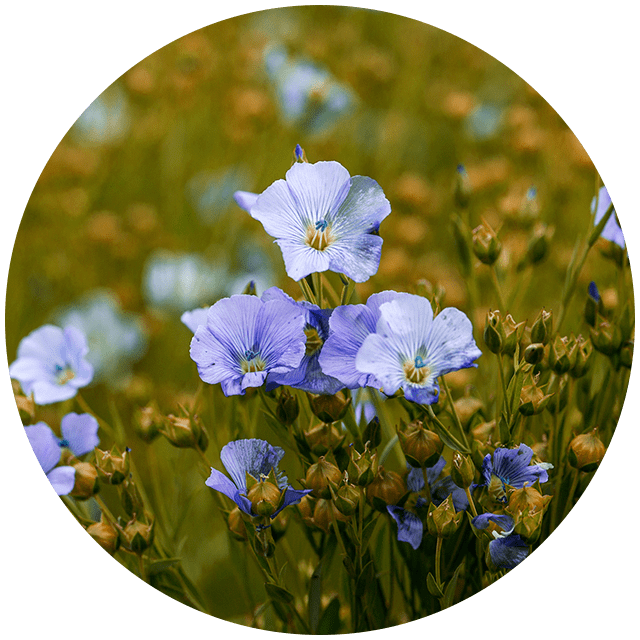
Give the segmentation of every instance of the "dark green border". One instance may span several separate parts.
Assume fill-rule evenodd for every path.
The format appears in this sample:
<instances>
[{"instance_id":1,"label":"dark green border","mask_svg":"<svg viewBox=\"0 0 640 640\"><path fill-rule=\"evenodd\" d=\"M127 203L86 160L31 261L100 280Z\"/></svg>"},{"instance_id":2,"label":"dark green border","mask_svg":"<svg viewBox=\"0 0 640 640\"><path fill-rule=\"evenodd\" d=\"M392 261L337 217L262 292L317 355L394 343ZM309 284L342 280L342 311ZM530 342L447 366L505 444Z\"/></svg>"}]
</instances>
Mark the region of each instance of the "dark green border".
<instances>
[{"instance_id":1,"label":"dark green border","mask_svg":"<svg viewBox=\"0 0 640 640\"><path fill-rule=\"evenodd\" d=\"M83 1L61 0L48 5L30 0L5 9L3 41L3 108L2 273L6 273L18 223L31 189L53 149L75 118L111 81L148 54L184 34L212 22L265 7L243 0L223 9L210 0L183 0L179 2L128 0ZM534 86L562 115L594 159L615 201L632 254L638 235L636 192L638 164L634 145L637 141L637 10L622 0L567 2L544 0L524 3L498 0L439 2L366 2L369 8L385 9L428 22L466 39L500 59ZM0 387L0 397L7 412L2 462L4 496L2 561L3 625L12 637L118 638L122 637L169 638L216 633L245 638L257 633L195 613L143 585L100 550L58 503L41 473L22 433L7 379ZM570 518L532 559L490 589L445 613L379 634L406 633L420 638L444 633L446 637L557 637L565 633L585 640L635 627L632 608L637 602L637 524L636 473L640 430L633 420L639 409L637 374L633 376L620 427L596 480Z\"/></svg>"}]
</instances>

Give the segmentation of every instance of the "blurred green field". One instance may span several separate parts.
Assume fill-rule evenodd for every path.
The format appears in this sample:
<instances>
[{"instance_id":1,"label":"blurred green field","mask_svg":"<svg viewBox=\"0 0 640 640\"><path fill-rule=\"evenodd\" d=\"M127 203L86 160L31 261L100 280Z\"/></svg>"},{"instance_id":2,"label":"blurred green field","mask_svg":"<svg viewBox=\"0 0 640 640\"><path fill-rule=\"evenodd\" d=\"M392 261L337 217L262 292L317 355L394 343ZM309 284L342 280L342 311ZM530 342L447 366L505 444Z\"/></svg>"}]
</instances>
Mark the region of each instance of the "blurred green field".
<instances>
[{"instance_id":1,"label":"blurred green field","mask_svg":"<svg viewBox=\"0 0 640 640\"><path fill-rule=\"evenodd\" d=\"M287 8L239 17L204 28L170 44L141 61L109 87L58 145L36 185L20 225L8 279L6 325L8 358L13 361L19 341L31 331L81 303L85 295L105 288L137 324L141 345L134 356L125 350L103 380L82 392L89 405L109 422L122 424L123 436L157 517L162 536L180 558L185 573L206 597L206 610L219 617L250 625L254 606L265 598L258 572L229 537L194 451L173 448L163 438L147 446L132 428L136 409L155 400L164 415L207 399L200 412L212 440L207 456L219 468L219 449L240 431L272 440L271 430L259 420L259 399L254 395L226 400L218 387L203 389L189 355L190 332L180 321L181 312L241 291L250 278L258 282L259 292L274 284L297 298L299 287L286 277L280 251L257 222L233 203L235 189L260 192L287 172L296 143L303 147L310 162L336 159L354 175L370 176L381 185L393 209L379 230L384 241L379 272L357 287L353 303L385 289L414 292L422 278L445 288L444 304L470 312L479 346L487 310L499 307L488 267L477 267L480 298L472 315L451 224L458 164L466 166L472 190L469 218L471 229L484 220L500 232L503 247L497 268L517 321L533 321L542 307L557 310L574 245L590 224L590 203L601 183L584 148L549 104L511 70L470 44L422 23L379 12L327 6ZM265 68L266 51L285 51L291 64L304 58L328 73L303 116L287 119L274 75ZM620 304L619 269L599 251L590 252L564 329L578 332L587 284L596 280L606 307L613 312ZM533 229L520 218L525 195L532 185L537 191L538 220L553 228L552 247L535 269L517 270ZM190 271L163 293L150 277L153 261L189 253L201 280ZM352 106L338 117L322 102L333 85L348 88ZM482 367L451 377L454 390L482 385ZM309 555L304 537L288 534L293 558ZM293 454L282 463L292 481L301 473ZM58 408L41 407L39 417L56 424ZM338 590L341 578L336 566L326 584ZM106 504L117 503L108 486L100 492Z\"/></svg>"}]
</instances>

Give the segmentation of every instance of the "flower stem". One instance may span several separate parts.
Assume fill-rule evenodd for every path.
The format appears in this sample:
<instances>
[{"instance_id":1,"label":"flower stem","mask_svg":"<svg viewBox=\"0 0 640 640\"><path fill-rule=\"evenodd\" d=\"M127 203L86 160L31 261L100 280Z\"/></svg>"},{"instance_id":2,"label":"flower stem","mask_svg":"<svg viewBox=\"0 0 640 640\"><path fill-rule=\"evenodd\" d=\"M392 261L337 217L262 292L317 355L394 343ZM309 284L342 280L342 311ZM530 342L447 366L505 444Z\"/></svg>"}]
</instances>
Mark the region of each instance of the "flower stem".
<instances>
[{"instance_id":1,"label":"flower stem","mask_svg":"<svg viewBox=\"0 0 640 640\"><path fill-rule=\"evenodd\" d=\"M498 279L496 270L494 265L492 265L490 271L491 269L492 282L494 286L497 295L500 308L505 315L507 312L507 308L505 304L505 300L503 295L501 286Z\"/></svg>"},{"instance_id":2,"label":"flower stem","mask_svg":"<svg viewBox=\"0 0 640 640\"><path fill-rule=\"evenodd\" d=\"M442 536L438 536L436 544L436 552L435 563L436 581L439 587L441 586L441 564L442 546L443 540Z\"/></svg>"},{"instance_id":3,"label":"flower stem","mask_svg":"<svg viewBox=\"0 0 640 640\"><path fill-rule=\"evenodd\" d=\"M465 493L467 497L472 514L473 514L475 518L478 514L473 498L471 494L469 486L465 489Z\"/></svg>"},{"instance_id":4,"label":"flower stem","mask_svg":"<svg viewBox=\"0 0 640 640\"><path fill-rule=\"evenodd\" d=\"M462 437L464 445L469 448L468 440L459 417L456 410L455 405L444 375L440 378L447 397L451 412L454 418L456 424Z\"/></svg>"}]
</instances>

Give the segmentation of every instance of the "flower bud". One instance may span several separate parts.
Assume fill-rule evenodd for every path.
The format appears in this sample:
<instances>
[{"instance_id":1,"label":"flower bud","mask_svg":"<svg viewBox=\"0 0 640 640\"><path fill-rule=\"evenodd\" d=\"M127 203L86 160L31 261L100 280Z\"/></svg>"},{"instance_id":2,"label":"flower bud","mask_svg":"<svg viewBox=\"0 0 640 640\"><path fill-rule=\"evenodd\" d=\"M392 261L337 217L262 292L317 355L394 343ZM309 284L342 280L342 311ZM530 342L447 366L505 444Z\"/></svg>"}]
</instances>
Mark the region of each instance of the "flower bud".
<instances>
[{"instance_id":1,"label":"flower bud","mask_svg":"<svg viewBox=\"0 0 640 640\"><path fill-rule=\"evenodd\" d=\"M381 511L386 512L386 505L395 505L404 495L407 491L405 483L399 474L393 471L386 471L384 467L380 466L377 474L373 481L367 487L367 498L374 507Z\"/></svg>"},{"instance_id":2,"label":"flower bud","mask_svg":"<svg viewBox=\"0 0 640 640\"><path fill-rule=\"evenodd\" d=\"M89 525L86 530L97 543L112 556L117 551L120 546L121 540L121 536L119 531L102 513L100 522Z\"/></svg>"},{"instance_id":3,"label":"flower bud","mask_svg":"<svg viewBox=\"0 0 640 640\"><path fill-rule=\"evenodd\" d=\"M580 471L587 472L595 471L602 460L606 450L604 445L597 435L597 428L589 433L576 436L569 444L568 460L571 465Z\"/></svg>"},{"instance_id":4,"label":"flower bud","mask_svg":"<svg viewBox=\"0 0 640 640\"><path fill-rule=\"evenodd\" d=\"M366 447L364 452L360 454L352 448L351 459L349 463L348 472L349 480L353 483L359 486L367 486L372 482L377 472L377 457L376 453L371 453Z\"/></svg>"},{"instance_id":5,"label":"flower bud","mask_svg":"<svg viewBox=\"0 0 640 640\"><path fill-rule=\"evenodd\" d=\"M134 518L143 513L144 509L144 503L140 493L135 483L131 477L127 477L120 485L122 507L129 517Z\"/></svg>"},{"instance_id":6,"label":"flower bud","mask_svg":"<svg viewBox=\"0 0 640 640\"><path fill-rule=\"evenodd\" d=\"M278 508L280 504L282 496L282 492L277 483L269 480L257 481L248 489L247 497L251 503L253 512L260 516L271 516Z\"/></svg>"},{"instance_id":7,"label":"flower bud","mask_svg":"<svg viewBox=\"0 0 640 640\"><path fill-rule=\"evenodd\" d=\"M519 208L517 218L520 223L526 226L533 224L539 216L540 208L537 197L537 189L532 185L528 190Z\"/></svg>"},{"instance_id":8,"label":"flower bud","mask_svg":"<svg viewBox=\"0 0 640 640\"><path fill-rule=\"evenodd\" d=\"M467 489L473 483L475 476L475 466L470 456L463 456L458 452L454 452L452 461L451 472L451 478L457 486L463 489Z\"/></svg>"},{"instance_id":9,"label":"flower bud","mask_svg":"<svg viewBox=\"0 0 640 640\"><path fill-rule=\"evenodd\" d=\"M162 417L156 407L150 405L136 410L133 423L136 434L144 441L148 443L154 440L159 434L159 427L162 422Z\"/></svg>"},{"instance_id":10,"label":"flower bud","mask_svg":"<svg viewBox=\"0 0 640 640\"><path fill-rule=\"evenodd\" d=\"M592 362L593 348L590 340L586 340L579 335L576 341L576 358L574 366L570 369L569 374L574 378L579 378L585 375L588 371Z\"/></svg>"},{"instance_id":11,"label":"flower bud","mask_svg":"<svg viewBox=\"0 0 640 640\"><path fill-rule=\"evenodd\" d=\"M323 422L329 424L336 422L342 419L346 413L351 403L351 397L348 397L341 392L334 395L318 395L308 394L310 404L312 412Z\"/></svg>"},{"instance_id":12,"label":"flower bud","mask_svg":"<svg viewBox=\"0 0 640 640\"><path fill-rule=\"evenodd\" d=\"M465 208L469 205L472 189L469 177L464 165L460 164L457 167L456 180L454 194L455 203L460 208Z\"/></svg>"},{"instance_id":13,"label":"flower bud","mask_svg":"<svg viewBox=\"0 0 640 640\"><path fill-rule=\"evenodd\" d=\"M339 468L335 465L328 461L323 456L319 458L318 462L310 466L307 471L306 478L306 488L313 490L313 495L319 497L327 499L331 497L330 486L337 486L340 482L342 478L342 474Z\"/></svg>"},{"instance_id":14,"label":"flower bud","mask_svg":"<svg viewBox=\"0 0 640 640\"><path fill-rule=\"evenodd\" d=\"M551 337L553 329L553 317L552 312L547 312L543 308L531 328L531 339L532 343L541 343L545 345L548 343Z\"/></svg>"},{"instance_id":15,"label":"flower bud","mask_svg":"<svg viewBox=\"0 0 640 640\"><path fill-rule=\"evenodd\" d=\"M620 353L620 364L625 367L630 369L633 357L634 341L630 340L623 344Z\"/></svg>"},{"instance_id":16,"label":"flower bud","mask_svg":"<svg viewBox=\"0 0 640 640\"><path fill-rule=\"evenodd\" d=\"M250 280L246 285L242 291L242 295L250 295L257 296L256 285L256 284L254 280Z\"/></svg>"},{"instance_id":17,"label":"flower bud","mask_svg":"<svg viewBox=\"0 0 640 640\"><path fill-rule=\"evenodd\" d=\"M549 356L549 365L556 374L561 375L569 371L575 364L577 356L577 345L574 337L561 337L557 335L550 347Z\"/></svg>"},{"instance_id":18,"label":"flower bud","mask_svg":"<svg viewBox=\"0 0 640 640\"><path fill-rule=\"evenodd\" d=\"M93 464L86 462L78 462L72 466L75 470L75 481L74 486L69 495L77 499L84 500L90 498L100 490L100 484L98 478L98 473Z\"/></svg>"},{"instance_id":19,"label":"flower bud","mask_svg":"<svg viewBox=\"0 0 640 640\"><path fill-rule=\"evenodd\" d=\"M622 335L620 329L598 314L596 321L596 326L590 329L591 338L594 348L607 356L611 356L619 350L622 344Z\"/></svg>"},{"instance_id":20,"label":"flower bud","mask_svg":"<svg viewBox=\"0 0 640 640\"><path fill-rule=\"evenodd\" d=\"M591 282L589 285L587 298L585 303L584 314L585 321L592 327L595 327L597 315L603 313L603 305L601 297L595 282Z\"/></svg>"},{"instance_id":21,"label":"flower bud","mask_svg":"<svg viewBox=\"0 0 640 640\"><path fill-rule=\"evenodd\" d=\"M512 316L509 313L502 322L504 338L501 352L511 357L515 354L515 350L522 338L525 330L525 322L516 323Z\"/></svg>"},{"instance_id":22,"label":"flower bud","mask_svg":"<svg viewBox=\"0 0 640 640\"><path fill-rule=\"evenodd\" d=\"M544 354L544 343L532 343L525 348L524 355L524 360L528 363L532 365L538 364L543 360Z\"/></svg>"},{"instance_id":23,"label":"flower bud","mask_svg":"<svg viewBox=\"0 0 640 640\"><path fill-rule=\"evenodd\" d=\"M283 390L280 394L276 408L276 416L281 423L286 426L291 426L296 420L299 414L299 405L297 397L293 396L287 391Z\"/></svg>"},{"instance_id":24,"label":"flower bud","mask_svg":"<svg viewBox=\"0 0 640 640\"><path fill-rule=\"evenodd\" d=\"M538 386L539 374L532 376L530 372L525 379L521 390L520 397L519 411L522 415L527 416L537 415L542 412L547 405L552 394L545 394Z\"/></svg>"},{"instance_id":25,"label":"flower bud","mask_svg":"<svg viewBox=\"0 0 640 640\"><path fill-rule=\"evenodd\" d=\"M545 258L548 252L549 245L555 231L554 227L550 227L544 223L540 222L535 225L532 233L529 239L526 255L524 262L533 265L537 264Z\"/></svg>"},{"instance_id":26,"label":"flower bud","mask_svg":"<svg viewBox=\"0 0 640 640\"><path fill-rule=\"evenodd\" d=\"M128 548L136 554L142 554L145 550L151 546L154 536L154 521L152 518L148 524L137 519L134 519L126 525L123 531L124 540Z\"/></svg>"},{"instance_id":27,"label":"flower bud","mask_svg":"<svg viewBox=\"0 0 640 640\"><path fill-rule=\"evenodd\" d=\"M234 538L239 541L247 541L247 531L242 513L238 507L236 507L227 515L227 522L229 530Z\"/></svg>"},{"instance_id":28,"label":"flower bud","mask_svg":"<svg viewBox=\"0 0 640 640\"><path fill-rule=\"evenodd\" d=\"M558 376L552 373L547 388L550 397L545 407L547 411L552 414L559 413L566 407L568 400L568 391L569 387L565 376Z\"/></svg>"},{"instance_id":29,"label":"flower bud","mask_svg":"<svg viewBox=\"0 0 640 640\"><path fill-rule=\"evenodd\" d=\"M470 232L467 226L458 215L455 214L451 216L453 235L458 254L462 267L462 274L471 274L472 262L470 247Z\"/></svg>"},{"instance_id":30,"label":"flower bud","mask_svg":"<svg viewBox=\"0 0 640 640\"><path fill-rule=\"evenodd\" d=\"M313 520L314 524L327 533L332 529L334 519L340 521L346 522L349 518L338 511L333 503L329 500L323 499L319 499L315 506L313 514Z\"/></svg>"},{"instance_id":31,"label":"flower bud","mask_svg":"<svg viewBox=\"0 0 640 640\"><path fill-rule=\"evenodd\" d=\"M463 512L456 513L451 494L436 508L432 502L429 506L429 510L427 518L427 528L430 534L436 536L444 538L449 537L454 534L462 522Z\"/></svg>"},{"instance_id":32,"label":"flower bud","mask_svg":"<svg viewBox=\"0 0 640 640\"><path fill-rule=\"evenodd\" d=\"M397 430L400 445L408 463L414 467L433 466L438 460L443 449L443 443L438 435L426 429L421 421L415 421Z\"/></svg>"},{"instance_id":33,"label":"flower bud","mask_svg":"<svg viewBox=\"0 0 640 640\"><path fill-rule=\"evenodd\" d=\"M508 505L507 509L514 518L519 514L527 512L543 512L546 508L553 496L543 496L536 488L526 485L521 488L510 490Z\"/></svg>"},{"instance_id":34,"label":"flower bud","mask_svg":"<svg viewBox=\"0 0 640 640\"><path fill-rule=\"evenodd\" d=\"M514 534L520 535L526 543L531 544L535 542L539 537L541 530L543 512L537 510L521 512L515 520Z\"/></svg>"},{"instance_id":35,"label":"flower bud","mask_svg":"<svg viewBox=\"0 0 640 640\"><path fill-rule=\"evenodd\" d=\"M171 414L167 416L160 431L169 441L174 446L180 448L192 448L205 451L208 445L208 436L198 415L195 414L191 415L183 408L185 415L177 417Z\"/></svg>"},{"instance_id":36,"label":"flower bud","mask_svg":"<svg viewBox=\"0 0 640 640\"><path fill-rule=\"evenodd\" d=\"M115 444L110 451L103 451L96 448L96 466L98 475L102 481L108 484L116 485L122 483L129 474L129 451L128 447L122 455Z\"/></svg>"},{"instance_id":37,"label":"flower bud","mask_svg":"<svg viewBox=\"0 0 640 640\"><path fill-rule=\"evenodd\" d=\"M481 225L475 228L472 235L472 245L475 256L484 264L493 265L499 256L502 246L494 230L484 221Z\"/></svg>"},{"instance_id":38,"label":"flower bud","mask_svg":"<svg viewBox=\"0 0 640 640\"><path fill-rule=\"evenodd\" d=\"M333 424L322 423L313 427L308 431L304 432L305 439L309 447L314 454L319 456L324 455L340 447L346 438L346 434L343 433Z\"/></svg>"},{"instance_id":39,"label":"flower bud","mask_svg":"<svg viewBox=\"0 0 640 640\"><path fill-rule=\"evenodd\" d=\"M496 354L501 353L505 338L504 329L502 325L502 319L499 311L489 311L487 315L483 337L485 343L492 353Z\"/></svg>"},{"instance_id":40,"label":"flower bud","mask_svg":"<svg viewBox=\"0 0 640 640\"><path fill-rule=\"evenodd\" d=\"M344 484L338 491L335 498L335 506L343 515L348 516L352 515L358 507L360 497L360 493L356 487L350 484Z\"/></svg>"}]
</instances>

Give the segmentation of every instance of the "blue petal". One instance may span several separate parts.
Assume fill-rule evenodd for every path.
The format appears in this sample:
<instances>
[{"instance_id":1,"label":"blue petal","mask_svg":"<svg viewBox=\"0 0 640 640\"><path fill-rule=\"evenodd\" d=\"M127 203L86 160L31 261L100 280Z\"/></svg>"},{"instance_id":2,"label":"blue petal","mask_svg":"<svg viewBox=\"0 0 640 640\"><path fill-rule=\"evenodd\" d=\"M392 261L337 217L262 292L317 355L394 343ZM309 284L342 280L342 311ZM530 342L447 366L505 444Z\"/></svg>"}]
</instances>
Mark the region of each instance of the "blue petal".
<instances>
[{"instance_id":1,"label":"blue petal","mask_svg":"<svg viewBox=\"0 0 640 640\"><path fill-rule=\"evenodd\" d=\"M366 234L342 237L326 249L324 253L330 258L329 267L331 271L343 273L356 282L364 282L377 273L379 266L383 241L381 236Z\"/></svg>"},{"instance_id":2,"label":"blue petal","mask_svg":"<svg viewBox=\"0 0 640 640\"><path fill-rule=\"evenodd\" d=\"M220 458L238 490L246 495L246 473L259 480L262 476L267 476L273 467L277 469L277 465L284 455L284 451L278 447L273 447L264 440L256 439L245 439L230 442L222 448Z\"/></svg>"},{"instance_id":3,"label":"blue petal","mask_svg":"<svg viewBox=\"0 0 640 640\"><path fill-rule=\"evenodd\" d=\"M68 447L75 455L79 457L92 450L99 444L98 430L99 426L96 418L89 414L85 414L69 413L62 418L61 425L61 430L63 438L68 442Z\"/></svg>"},{"instance_id":4,"label":"blue petal","mask_svg":"<svg viewBox=\"0 0 640 640\"><path fill-rule=\"evenodd\" d=\"M525 559L529 553L529 546L521 539L519 535L511 535L504 538L499 538L490 542L489 549L492 562L499 568L512 569Z\"/></svg>"},{"instance_id":5,"label":"blue petal","mask_svg":"<svg viewBox=\"0 0 640 640\"><path fill-rule=\"evenodd\" d=\"M272 514L271 519L275 518L284 508L290 505L299 503L302 498L312 492L312 489L298 490L291 488L293 487L288 486L285 491L283 502L281 506Z\"/></svg>"},{"instance_id":6,"label":"blue petal","mask_svg":"<svg viewBox=\"0 0 640 640\"><path fill-rule=\"evenodd\" d=\"M514 521L512 517L507 515L501 515L490 513L485 513L472 518L472 524L478 529L486 529L489 525L492 522L501 527L506 534L510 533L514 527Z\"/></svg>"},{"instance_id":7,"label":"blue petal","mask_svg":"<svg viewBox=\"0 0 640 640\"><path fill-rule=\"evenodd\" d=\"M199 326L206 326L207 322L209 307L204 308L199 308L189 311L184 312L181 317L181 321L195 334Z\"/></svg>"},{"instance_id":8,"label":"blue petal","mask_svg":"<svg viewBox=\"0 0 640 640\"><path fill-rule=\"evenodd\" d=\"M239 207L248 212L250 212L251 209L255 204L260 194L242 191L236 191L233 196L235 200Z\"/></svg>"},{"instance_id":9,"label":"blue petal","mask_svg":"<svg viewBox=\"0 0 640 640\"><path fill-rule=\"evenodd\" d=\"M207 486L227 496L232 500L236 501L236 495L238 489L229 478L219 471L211 467L211 473L209 477L205 482Z\"/></svg>"},{"instance_id":10,"label":"blue petal","mask_svg":"<svg viewBox=\"0 0 640 640\"><path fill-rule=\"evenodd\" d=\"M408 464L407 465L409 472L406 479L407 487L410 491L417 493L424 489L424 478L421 469L413 467ZM430 486L436 483L446 465L446 459L441 455L436 463L430 467L426 467L426 472L427 480Z\"/></svg>"},{"instance_id":11,"label":"blue petal","mask_svg":"<svg viewBox=\"0 0 640 640\"><path fill-rule=\"evenodd\" d=\"M29 440L31 446L44 472L47 473L60 461L61 452L58 440L49 426L45 422L40 422L34 425L25 427L25 432Z\"/></svg>"},{"instance_id":12,"label":"blue petal","mask_svg":"<svg viewBox=\"0 0 640 640\"><path fill-rule=\"evenodd\" d=\"M64 328L63 332L66 350L66 361L71 367L74 373L74 378L70 380L69 384L74 387L81 388L87 385L92 381L94 372L93 367L85 358L89 350L86 337L80 330L73 326L69 326Z\"/></svg>"},{"instance_id":13,"label":"blue petal","mask_svg":"<svg viewBox=\"0 0 640 640\"><path fill-rule=\"evenodd\" d=\"M70 466L61 466L53 469L46 475L58 495L66 495L72 491L75 483L75 469Z\"/></svg>"},{"instance_id":14,"label":"blue petal","mask_svg":"<svg viewBox=\"0 0 640 640\"><path fill-rule=\"evenodd\" d=\"M387 510L396 522L398 527L397 539L404 542L408 542L414 550L417 550L421 543L423 535L423 523L416 515L400 507L396 506L388 505Z\"/></svg>"},{"instance_id":15,"label":"blue petal","mask_svg":"<svg viewBox=\"0 0 640 640\"><path fill-rule=\"evenodd\" d=\"M465 491L456 485L450 476L445 476L444 478L432 484L431 489L432 499L433 503L437 506L445 500L451 495L454 507L458 511L466 511L469 507L469 503Z\"/></svg>"},{"instance_id":16,"label":"blue petal","mask_svg":"<svg viewBox=\"0 0 640 640\"><path fill-rule=\"evenodd\" d=\"M63 385L47 380L36 380L31 385L31 392L33 392L35 403L41 405L45 405L63 401L75 397L78 389L69 382ZM23 389L27 392L23 385Z\"/></svg>"},{"instance_id":17,"label":"blue petal","mask_svg":"<svg viewBox=\"0 0 640 640\"><path fill-rule=\"evenodd\" d=\"M516 449L499 448L495 450L493 455L492 470L493 474L497 475L502 481L516 488L522 488L525 482L532 484L538 481L541 483L548 481L548 475L546 469L541 465L529 465L533 455L532 449L523 443ZM486 462L483 462L483 473L487 479L485 471ZM490 481L490 474L487 481Z\"/></svg>"},{"instance_id":18,"label":"blue petal","mask_svg":"<svg viewBox=\"0 0 640 640\"><path fill-rule=\"evenodd\" d=\"M351 185L348 193L335 216L334 232L341 237L360 235L364 233L377 232L380 224L391 212L391 206L378 183L369 177L355 176L351 180Z\"/></svg>"},{"instance_id":19,"label":"blue petal","mask_svg":"<svg viewBox=\"0 0 640 640\"><path fill-rule=\"evenodd\" d=\"M621 229L617 221L615 211L606 223L600 236L619 245L623 250L625 247L625 240ZM601 221L612 202L607 190L604 186L600 188L597 200L597 209L595 212L594 224L596 225ZM592 212L596 207L596 197L592 202Z\"/></svg>"}]
</instances>

